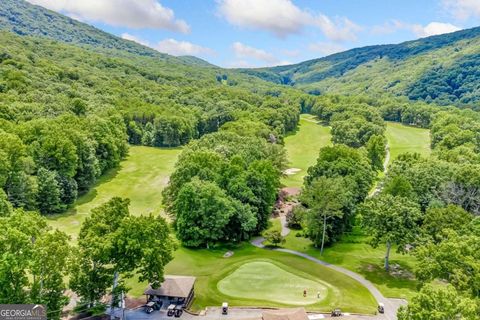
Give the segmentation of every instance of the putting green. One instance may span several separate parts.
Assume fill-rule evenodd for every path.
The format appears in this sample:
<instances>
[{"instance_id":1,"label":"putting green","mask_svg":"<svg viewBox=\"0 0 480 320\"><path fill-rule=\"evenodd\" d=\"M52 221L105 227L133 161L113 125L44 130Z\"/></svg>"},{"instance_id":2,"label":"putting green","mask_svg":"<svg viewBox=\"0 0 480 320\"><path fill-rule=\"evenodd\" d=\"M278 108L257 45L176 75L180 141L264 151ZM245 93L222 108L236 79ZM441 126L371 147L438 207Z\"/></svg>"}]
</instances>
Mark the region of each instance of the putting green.
<instances>
[{"instance_id":1,"label":"putting green","mask_svg":"<svg viewBox=\"0 0 480 320\"><path fill-rule=\"evenodd\" d=\"M248 299L256 299L292 305L310 305L326 299L329 293L329 285L319 280L315 281L307 279L285 270L276 264L264 261L254 261L243 264L232 273L217 283L218 290L224 294L232 297ZM303 296L303 290L307 290L307 297Z\"/></svg>"}]
</instances>

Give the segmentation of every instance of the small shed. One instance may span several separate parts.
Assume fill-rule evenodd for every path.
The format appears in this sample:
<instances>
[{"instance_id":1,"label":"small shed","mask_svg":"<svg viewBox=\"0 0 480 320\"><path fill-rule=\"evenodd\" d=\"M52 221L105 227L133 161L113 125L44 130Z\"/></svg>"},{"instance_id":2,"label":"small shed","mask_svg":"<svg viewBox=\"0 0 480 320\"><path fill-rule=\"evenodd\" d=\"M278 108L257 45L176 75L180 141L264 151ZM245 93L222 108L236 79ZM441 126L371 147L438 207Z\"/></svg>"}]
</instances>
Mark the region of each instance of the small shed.
<instances>
[{"instance_id":1,"label":"small shed","mask_svg":"<svg viewBox=\"0 0 480 320\"><path fill-rule=\"evenodd\" d=\"M143 292L147 297L147 301L154 301L156 300L165 301L172 304L183 305L183 307L188 307L193 300L194 296L194 286L196 279L195 277L189 276L166 275L164 281L159 288L153 288L150 286Z\"/></svg>"},{"instance_id":2,"label":"small shed","mask_svg":"<svg viewBox=\"0 0 480 320\"><path fill-rule=\"evenodd\" d=\"M263 311L262 314L262 319L265 320L309 320L308 316L304 308L297 308L293 309L287 309L271 310Z\"/></svg>"}]
</instances>

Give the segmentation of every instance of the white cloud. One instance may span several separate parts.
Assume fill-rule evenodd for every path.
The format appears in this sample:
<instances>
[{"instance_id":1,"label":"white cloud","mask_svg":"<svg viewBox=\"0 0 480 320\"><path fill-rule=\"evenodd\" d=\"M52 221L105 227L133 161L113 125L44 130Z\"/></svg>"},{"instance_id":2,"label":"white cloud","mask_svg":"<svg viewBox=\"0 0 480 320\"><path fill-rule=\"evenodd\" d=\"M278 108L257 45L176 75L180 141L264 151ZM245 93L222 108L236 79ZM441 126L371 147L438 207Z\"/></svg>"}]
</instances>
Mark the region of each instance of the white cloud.
<instances>
[{"instance_id":1,"label":"white cloud","mask_svg":"<svg viewBox=\"0 0 480 320\"><path fill-rule=\"evenodd\" d=\"M325 56L336 53L346 50L346 48L341 45L335 43L325 42L320 42L318 43L314 43L309 45L309 50L320 53L324 56Z\"/></svg>"},{"instance_id":2,"label":"white cloud","mask_svg":"<svg viewBox=\"0 0 480 320\"><path fill-rule=\"evenodd\" d=\"M55 11L59 11L82 21L94 21L103 23L114 26L120 26L138 29L146 28L155 29L165 29L184 33L188 33L190 29L189 25L184 21L175 18L174 11L161 5L157 0L28 0L30 3L39 5Z\"/></svg>"},{"instance_id":3,"label":"white cloud","mask_svg":"<svg viewBox=\"0 0 480 320\"><path fill-rule=\"evenodd\" d=\"M176 56L189 55L198 56L213 55L216 53L212 49L198 45L192 43L187 41L178 41L174 39L166 39L157 43L157 44L151 47L161 52Z\"/></svg>"},{"instance_id":4,"label":"white cloud","mask_svg":"<svg viewBox=\"0 0 480 320\"><path fill-rule=\"evenodd\" d=\"M412 29L415 34L420 37L425 37L442 34L449 33L462 29L458 27L449 23L432 22L425 26L417 25L412 26Z\"/></svg>"},{"instance_id":5,"label":"white cloud","mask_svg":"<svg viewBox=\"0 0 480 320\"><path fill-rule=\"evenodd\" d=\"M374 34L390 34L400 30L405 30L409 31L413 33L418 37L426 37L430 36L443 34L452 32L460 30L461 28L452 24L448 23L436 22L431 22L425 26L420 24L411 24L407 23L397 20L391 20L383 25L371 27L371 32Z\"/></svg>"},{"instance_id":6,"label":"white cloud","mask_svg":"<svg viewBox=\"0 0 480 320\"><path fill-rule=\"evenodd\" d=\"M290 34L300 33L305 26L313 26L317 27L323 32L325 36L331 40L337 41L356 40L356 34L361 28L357 25L348 19L339 17L332 19L327 16L320 13L315 15L294 5L291 0L218 0L218 13L230 23L237 26L247 28L265 30L270 32L279 37L285 37Z\"/></svg>"},{"instance_id":7,"label":"white cloud","mask_svg":"<svg viewBox=\"0 0 480 320\"><path fill-rule=\"evenodd\" d=\"M444 8L447 13L449 13L459 20L466 20L472 17L480 17L480 0L443 0L442 3Z\"/></svg>"},{"instance_id":8,"label":"white cloud","mask_svg":"<svg viewBox=\"0 0 480 320\"><path fill-rule=\"evenodd\" d=\"M248 46L240 42L235 42L232 46L234 52L237 58L251 58L268 63L277 63L278 59L273 55L263 50Z\"/></svg>"},{"instance_id":9,"label":"white cloud","mask_svg":"<svg viewBox=\"0 0 480 320\"><path fill-rule=\"evenodd\" d=\"M264 50L252 47L244 44L240 42L234 42L232 47L236 60L228 64L231 67L240 67L244 68L266 66L274 66L291 64L291 62L286 60L281 60L276 57L272 54Z\"/></svg>"},{"instance_id":10,"label":"white cloud","mask_svg":"<svg viewBox=\"0 0 480 320\"><path fill-rule=\"evenodd\" d=\"M124 33L120 36L124 39L133 41L138 43L152 48L160 52L165 53L176 56L190 55L197 56L210 56L215 55L215 51L209 48L194 44L190 42L186 41L180 41L173 39L166 39L161 41L156 44L153 44L136 36L126 33Z\"/></svg>"},{"instance_id":11,"label":"white cloud","mask_svg":"<svg viewBox=\"0 0 480 320\"><path fill-rule=\"evenodd\" d=\"M150 46L149 42L141 39L139 37L132 35L128 33L123 33L121 36L123 39L132 41L136 42L145 46Z\"/></svg>"}]
</instances>

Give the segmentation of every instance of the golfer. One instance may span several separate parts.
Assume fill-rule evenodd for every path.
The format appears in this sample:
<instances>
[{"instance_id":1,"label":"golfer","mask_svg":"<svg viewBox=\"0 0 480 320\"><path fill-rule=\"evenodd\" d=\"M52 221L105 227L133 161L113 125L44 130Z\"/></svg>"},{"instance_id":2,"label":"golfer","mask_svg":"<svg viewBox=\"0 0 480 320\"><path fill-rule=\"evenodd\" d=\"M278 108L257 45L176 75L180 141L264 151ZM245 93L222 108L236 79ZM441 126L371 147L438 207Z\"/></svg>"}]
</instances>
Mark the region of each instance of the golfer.
<instances>
[{"instance_id":1,"label":"golfer","mask_svg":"<svg viewBox=\"0 0 480 320\"><path fill-rule=\"evenodd\" d=\"M307 296L307 291L308 290L304 289L303 294L304 298L305 297Z\"/></svg>"}]
</instances>

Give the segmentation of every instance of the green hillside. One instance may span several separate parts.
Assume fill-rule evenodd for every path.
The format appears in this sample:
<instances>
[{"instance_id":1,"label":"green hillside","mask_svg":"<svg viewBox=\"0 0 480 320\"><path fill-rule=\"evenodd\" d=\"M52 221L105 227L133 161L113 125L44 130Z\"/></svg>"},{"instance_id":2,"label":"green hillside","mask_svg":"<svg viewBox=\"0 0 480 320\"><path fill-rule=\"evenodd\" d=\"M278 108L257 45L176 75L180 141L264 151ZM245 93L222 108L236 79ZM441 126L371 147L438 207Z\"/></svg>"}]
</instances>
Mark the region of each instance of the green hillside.
<instances>
[{"instance_id":1,"label":"green hillside","mask_svg":"<svg viewBox=\"0 0 480 320\"><path fill-rule=\"evenodd\" d=\"M47 38L59 41L93 48L106 50L115 49L112 53L120 55L126 52L144 56L153 57L157 59L169 61L173 63L192 64L199 66L213 66L198 58L186 57L181 57L177 58L157 51L132 41L127 40L120 38L91 26L55 12L44 8L40 6L33 5L23 0L2 0L0 3L0 29L7 30L22 36L26 35Z\"/></svg>"},{"instance_id":2,"label":"green hillside","mask_svg":"<svg viewBox=\"0 0 480 320\"><path fill-rule=\"evenodd\" d=\"M358 48L335 54L323 58L303 62L295 65L249 70L243 70L246 74L251 74L272 82L296 86L314 94L333 93L355 95L364 93L374 95L385 93L395 96L407 96L412 100L422 100L443 105L453 104L458 105L478 105L480 98L480 27L452 33L424 38L395 45L381 45Z\"/></svg>"}]
</instances>

